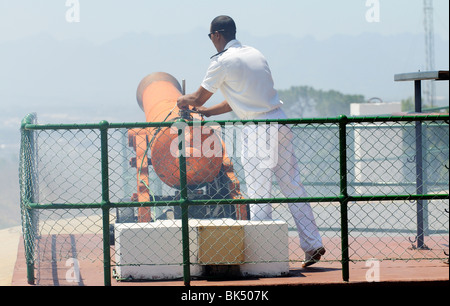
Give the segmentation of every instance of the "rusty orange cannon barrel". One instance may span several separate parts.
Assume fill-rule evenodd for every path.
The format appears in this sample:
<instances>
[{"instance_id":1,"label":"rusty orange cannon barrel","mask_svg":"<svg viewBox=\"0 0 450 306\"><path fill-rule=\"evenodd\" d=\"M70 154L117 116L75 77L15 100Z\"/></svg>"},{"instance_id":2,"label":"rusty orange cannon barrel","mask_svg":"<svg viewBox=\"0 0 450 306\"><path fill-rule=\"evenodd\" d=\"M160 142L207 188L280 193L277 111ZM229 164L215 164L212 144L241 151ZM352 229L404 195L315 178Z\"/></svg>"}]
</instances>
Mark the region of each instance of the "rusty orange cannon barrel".
<instances>
[{"instance_id":1,"label":"rusty orange cannon barrel","mask_svg":"<svg viewBox=\"0 0 450 306\"><path fill-rule=\"evenodd\" d=\"M199 185L213 181L221 169L223 160L223 147L221 141L211 128L207 129L200 127L191 127L185 127L185 149L187 180L188 185ZM140 83L137 89L137 101L144 113L147 122L173 122L180 118L180 110L176 105L178 97L182 94L180 85L174 77L164 72L158 72L146 76ZM147 129L148 135L147 139L150 146L151 162L157 175L163 182L172 187L179 187L180 183L178 142L179 144L177 124L172 127L152 128ZM202 118L197 114L193 114L193 119L201 120Z\"/></svg>"}]
</instances>

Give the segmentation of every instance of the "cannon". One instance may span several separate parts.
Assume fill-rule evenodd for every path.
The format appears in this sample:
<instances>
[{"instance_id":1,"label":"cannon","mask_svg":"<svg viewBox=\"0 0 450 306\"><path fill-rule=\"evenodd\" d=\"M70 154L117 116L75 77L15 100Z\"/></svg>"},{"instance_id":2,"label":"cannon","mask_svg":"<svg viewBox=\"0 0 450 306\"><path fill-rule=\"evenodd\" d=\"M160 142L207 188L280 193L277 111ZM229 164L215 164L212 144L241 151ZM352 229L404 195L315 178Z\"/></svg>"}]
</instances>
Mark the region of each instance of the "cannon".
<instances>
[{"instance_id":1,"label":"cannon","mask_svg":"<svg viewBox=\"0 0 450 306\"><path fill-rule=\"evenodd\" d=\"M232 162L226 151L225 144L214 128L197 126L202 132L196 131L194 125L184 128L184 153L186 157L186 173L187 185L190 199L212 199L226 198L235 199L242 198L239 181L234 171ZM129 129L128 134L129 146L133 148L136 155L129 163L136 168L137 182L137 192L133 194L132 200L138 202L161 201L179 200L179 191L175 191L173 195L155 196L151 193L152 188L149 179L149 167L152 167L157 176L164 184L176 190L180 188L180 178L178 150L178 129L175 124L170 127L156 127L141 129ZM187 121L204 120L202 116L191 109L187 110L179 109L176 104L177 98L182 95L183 90L177 80L170 74L163 72L157 72L146 76L141 81L137 89L136 96L138 104L145 114L146 122L175 122L180 119ZM242 220L247 220L247 205L226 205L222 207L213 204L202 206L195 206L190 208L189 215L194 218L232 218ZM139 207L137 215L137 222L149 222L163 217L153 216L149 207ZM174 218L180 215L179 207L174 208ZM196 134L199 138L195 139Z\"/></svg>"}]
</instances>

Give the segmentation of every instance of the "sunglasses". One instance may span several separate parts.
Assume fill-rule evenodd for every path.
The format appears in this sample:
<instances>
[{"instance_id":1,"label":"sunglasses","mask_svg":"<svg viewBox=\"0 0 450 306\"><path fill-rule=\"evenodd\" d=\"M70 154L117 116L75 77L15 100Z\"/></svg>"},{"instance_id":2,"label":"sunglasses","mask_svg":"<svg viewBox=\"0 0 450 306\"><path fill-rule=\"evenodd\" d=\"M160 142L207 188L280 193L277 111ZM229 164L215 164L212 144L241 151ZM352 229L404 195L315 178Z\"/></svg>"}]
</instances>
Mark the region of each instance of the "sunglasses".
<instances>
[{"instance_id":1,"label":"sunglasses","mask_svg":"<svg viewBox=\"0 0 450 306\"><path fill-rule=\"evenodd\" d=\"M207 34L210 39L212 39L212 35L216 33L217 32L225 32L225 30L223 29L219 30L217 30L212 32L208 34Z\"/></svg>"}]
</instances>

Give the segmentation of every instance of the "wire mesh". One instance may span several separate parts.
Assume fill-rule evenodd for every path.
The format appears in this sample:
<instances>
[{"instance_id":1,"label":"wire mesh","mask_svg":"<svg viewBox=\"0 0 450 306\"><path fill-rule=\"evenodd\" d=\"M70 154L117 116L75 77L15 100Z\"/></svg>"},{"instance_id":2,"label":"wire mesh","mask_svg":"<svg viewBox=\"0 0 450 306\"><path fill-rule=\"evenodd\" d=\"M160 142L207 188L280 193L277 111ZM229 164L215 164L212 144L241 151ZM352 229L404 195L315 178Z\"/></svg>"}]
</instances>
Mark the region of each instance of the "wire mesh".
<instances>
[{"instance_id":1,"label":"wire mesh","mask_svg":"<svg viewBox=\"0 0 450 306\"><path fill-rule=\"evenodd\" d=\"M188 198L189 238L189 261L194 272L204 266L270 263L284 263L293 267L301 263L307 251L321 243L327 251L321 260L325 262L342 261L341 204L342 199L339 120L319 120L259 123L234 121L218 124L150 127L128 124L113 125L108 128L108 181L111 263L118 270L128 267L139 271L160 266L177 269L183 264L182 191L184 187ZM448 247L448 185L449 135L448 120L421 120L420 127L423 141L420 148L423 153L421 171L423 177L418 187L417 138L417 121L401 119L372 120L352 120L346 127L346 165L348 199L349 259L355 261L376 258L380 260L402 260L445 259L445 251ZM22 129L20 174L22 219L28 260L39 271L52 263L75 258L93 261L102 260L102 244L105 238L102 211L105 207L102 198L101 135L99 127L55 126L36 126ZM180 186L179 152L185 157L187 186ZM419 189L428 197L424 200L392 200L388 197L415 195ZM425 236L425 244L418 247L416 240ZM251 236L247 232L250 224L256 227ZM252 151L255 143L260 150ZM184 132L179 139L180 127Z\"/></svg>"}]
</instances>

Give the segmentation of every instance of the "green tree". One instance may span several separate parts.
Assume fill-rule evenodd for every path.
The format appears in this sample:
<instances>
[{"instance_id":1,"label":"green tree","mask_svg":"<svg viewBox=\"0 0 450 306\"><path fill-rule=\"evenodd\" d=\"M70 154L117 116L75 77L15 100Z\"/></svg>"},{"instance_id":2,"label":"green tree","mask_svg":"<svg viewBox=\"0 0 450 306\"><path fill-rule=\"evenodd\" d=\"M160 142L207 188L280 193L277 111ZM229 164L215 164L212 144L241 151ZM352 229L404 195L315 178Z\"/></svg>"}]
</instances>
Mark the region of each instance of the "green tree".
<instances>
[{"instance_id":1,"label":"green tree","mask_svg":"<svg viewBox=\"0 0 450 306\"><path fill-rule=\"evenodd\" d=\"M412 98L413 97L409 97L409 98L401 100L401 110L404 112L414 111L415 107L414 102Z\"/></svg>"},{"instance_id":2,"label":"green tree","mask_svg":"<svg viewBox=\"0 0 450 306\"><path fill-rule=\"evenodd\" d=\"M286 90L278 90L280 98L284 103L284 108L290 117L308 117L312 116L329 117L334 117L342 114L349 115L351 103L361 103L365 101L364 95L347 95L335 90L324 91L315 89L307 86L294 86Z\"/></svg>"}]
</instances>

